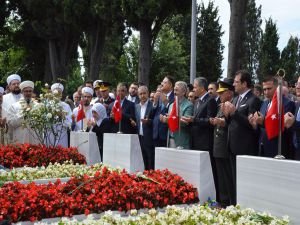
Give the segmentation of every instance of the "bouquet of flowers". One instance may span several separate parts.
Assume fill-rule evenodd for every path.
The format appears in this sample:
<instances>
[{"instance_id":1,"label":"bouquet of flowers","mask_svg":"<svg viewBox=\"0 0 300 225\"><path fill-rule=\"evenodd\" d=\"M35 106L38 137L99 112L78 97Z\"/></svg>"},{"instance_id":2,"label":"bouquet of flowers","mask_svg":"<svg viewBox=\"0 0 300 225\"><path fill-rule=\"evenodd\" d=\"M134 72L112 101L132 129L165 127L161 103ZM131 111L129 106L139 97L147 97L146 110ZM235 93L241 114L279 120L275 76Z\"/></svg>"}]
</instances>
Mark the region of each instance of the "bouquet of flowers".
<instances>
[{"instance_id":1,"label":"bouquet of flowers","mask_svg":"<svg viewBox=\"0 0 300 225\"><path fill-rule=\"evenodd\" d=\"M66 124L66 116L67 112L64 111L63 107L60 103L60 99L58 95L54 93L46 93L40 95L40 102L35 107L29 108L24 107L22 113L24 117L24 123L23 125L29 128L29 132L42 144L49 146L56 146L61 138L65 135L65 132L68 127Z\"/></svg>"}]
</instances>

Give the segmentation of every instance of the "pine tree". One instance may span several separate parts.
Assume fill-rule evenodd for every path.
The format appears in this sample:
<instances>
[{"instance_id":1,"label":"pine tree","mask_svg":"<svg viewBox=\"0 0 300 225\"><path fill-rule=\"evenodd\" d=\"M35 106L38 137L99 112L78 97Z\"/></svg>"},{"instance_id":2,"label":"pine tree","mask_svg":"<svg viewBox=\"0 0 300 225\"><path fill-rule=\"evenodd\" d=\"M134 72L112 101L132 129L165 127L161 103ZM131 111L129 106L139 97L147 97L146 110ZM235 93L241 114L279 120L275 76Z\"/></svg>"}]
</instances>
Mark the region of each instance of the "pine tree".
<instances>
[{"instance_id":1,"label":"pine tree","mask_svg":"<svg viewBox=\"0 0 300 225\"><path fill-rule=\"evenodd\" d=\"M288 41L287 45L283 50L281 54L281 67L286 71L286 75L285 79L288 81L296 80L299 75L299 65L299 39L296 37L291 36Z\"/></svg>"},{"instance_id":2,"label":"pine tree","mask_svg":"<svg viewBox=\"0 0 300 225\"><path fill-rule=\"evenodd\" d=\"M247 9L247 11L245 23L245 30L246 30L244 38L244 56L242 62L242 68L247 69L250 73L254 75L253 77L255 80L256 76L256 72L258 68L259 54L259 44L261 37L262 30L261 27L262 22L261 15L261 4L258 8L256 5L255 0L248 0Z\"/></svg>"},{"instance_id":3,"label":"pine tree","mask_svg":"<svg viewBox=\"0 0 300 225\"><path fill-rule=\"evenodd\" d=\"M264 32L263 32L260 44L259 63L257 74L260 81L262 80L264 76L269 75L275 75L280 65L280 52L277 46L278 44L279 37L277 27L275 22L270 18L266 21L266 24Z\"/></svg>"},{"instance_id":4,"label":"pine tree","mask_svg":"<svg viewBox=\"0 0 300 225\"><path fill-rule=\"evenodd\" d=\"M222 31L222 27L219 22L218 8L214 6L214 2L209 2L206 9L202 1L201 6L198 6L198 10L200 13L200 17L197 22L197 75L204 76L210 81L216 81L220 77L222 73L222 69L221 64L223 59L223 55L222 57L224 47L221 41L221 36L225 33Z\"/></svg>"}]
</instances>

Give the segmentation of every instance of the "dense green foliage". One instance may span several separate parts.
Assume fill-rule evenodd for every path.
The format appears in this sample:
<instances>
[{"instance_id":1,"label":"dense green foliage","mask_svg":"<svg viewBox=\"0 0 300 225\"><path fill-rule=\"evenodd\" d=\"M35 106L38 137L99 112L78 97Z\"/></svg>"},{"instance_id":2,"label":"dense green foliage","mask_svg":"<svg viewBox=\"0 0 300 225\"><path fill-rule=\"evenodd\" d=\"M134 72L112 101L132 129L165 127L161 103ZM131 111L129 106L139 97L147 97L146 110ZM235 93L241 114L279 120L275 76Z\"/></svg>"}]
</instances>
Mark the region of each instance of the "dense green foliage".
<instances>
[{"instance_id":1,"label":"dense green foliage","mask_svg":"<svg viewBox=\"0 0 300 225\"><path fill-rule=\"evenodd\" d=\"M60 1L44 0L11 0L9 1L0 1L0 62L1 86L5 85L6 77L12 73L19 73L22 78L51 83L55 81L63 81L70 96L79 84L88 79L101 79L109 81L114 85L121 81L141 81L149 84L153 90L166 74L173 75L176 80L189 81L190 53L191 2L182 0L162 1L149 0L145 1L137 0L64 0ZM277 47L279 36L276 24L272 19L266 21L265 31L261 31L261 11L263 6L257 6L254 0L248 0L245 24L246 28L243 45L244 57L242 61L242 67L247 69L253 74L253 78L260 80L268 74L275 74L278 68L284 68L287 72L287 79L292 80L298 78L300 69L299 40L296 36L291 38L281 53ZM198 4L197 37L197 76L206 76L211 82L216 80L222 75L223 45L220 40L224 33L220 24L218 9L211 0L206 6L202 3ZM82 49L83 56L81 66L78 61L78 46Z\"/></svg>"},{"instance_id":2,"label":"dense green foliage","mask_svg":"<svg viewBox=\"0 0 300 225\"><path fill-rule=\"evenodd\" d=\"M276 24L270 17L266 22L265 31L263 32L260 44L259 66L258 71L258 76L259 80L262 80L264 76L271 75L275 75L280 65L280 51L277 46L278 44L279 36Z\"/></svg>"},{"instance_id":3,"label":"dense green foliage","mask_svg":"<svg viewBox=\"0 0 300 225\"><path fill-rule=\"evenodd\" d=\"M209 3L206 9L203 3L200 5L198 10L200 14L200 18L198 19L197 46L197 75L205 77L210 81L216 81L222 74L222 70L221 66L223 58L223 51L224 47L221 42L221 38L224 33L222 30L222 27L219 22L218 9L219 8L215 8L213 2L209 2Z\"/></svg>"}]
</instances>

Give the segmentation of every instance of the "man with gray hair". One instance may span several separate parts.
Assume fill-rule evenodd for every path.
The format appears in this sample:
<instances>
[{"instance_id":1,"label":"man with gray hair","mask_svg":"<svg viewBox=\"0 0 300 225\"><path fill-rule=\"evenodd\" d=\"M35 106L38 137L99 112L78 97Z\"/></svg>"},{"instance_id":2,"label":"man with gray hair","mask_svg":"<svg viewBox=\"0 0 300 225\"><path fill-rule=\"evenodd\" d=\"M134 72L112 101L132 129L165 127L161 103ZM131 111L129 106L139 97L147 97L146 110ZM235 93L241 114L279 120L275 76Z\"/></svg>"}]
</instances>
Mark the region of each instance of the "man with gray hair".
<instances>
[{"instance_id":1,"label":"man with gray hair","mask_svg":"<svg viewBox=\"0 0 300 225\"><path fill-rule=\"evenodd\" d=\"M217 104L215 98L209 95L208 90L208 83L205 77L199 77L195 79L193 84L195 96L199 98L195 101L193 117L183 117L182 119L192 124L191 131L191 148L194 150L208 151L210 155L211 164L215 183L217 189L217 182L215 162L213 156L212 152L213 148L213 141L214 137L213 134L214 130L214 126L210 122L210 118L214 118L217 114Z\"/></svg>"},{"instance_id":2,"label":"man with gray hair","mask_svg":"<svg viewBox=\"0 0 300 225\"><path fill-rule=\"evenodd\" d=\"M208 83L205 77L199 77L194 80L194 90L195 96L199 98L195 101L193 117L184 117L183 119L192 124L192 138L191 145L192 149L197 150L209 151L210 152L212 151L213 143L213 127L208 120L215 117L217 113L217 104L214 98L209 95L208 90Z\"/></svg>"}]
</instances>

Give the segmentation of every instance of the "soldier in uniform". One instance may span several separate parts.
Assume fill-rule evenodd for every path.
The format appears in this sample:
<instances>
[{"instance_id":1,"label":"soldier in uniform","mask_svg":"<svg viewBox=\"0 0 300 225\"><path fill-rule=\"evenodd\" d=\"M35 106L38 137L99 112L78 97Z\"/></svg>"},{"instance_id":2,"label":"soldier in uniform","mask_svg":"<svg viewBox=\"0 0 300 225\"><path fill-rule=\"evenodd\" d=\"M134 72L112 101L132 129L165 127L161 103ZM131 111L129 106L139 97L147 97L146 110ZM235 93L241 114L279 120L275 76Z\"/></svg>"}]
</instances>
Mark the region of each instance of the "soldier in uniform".
<instances>
[{"instance_id":1,"label":"soldier in uniform","mask_svg":"<svg viewBox=\"0 0 300 225\"><path fill-rule=\"evenodd\" d=\"M102 98L101 99L97 101L105 106L106 110L108 116L110 116L110 114L109 105L114 102L115 99L111 98L109 95L109 86L112 85L108 82L102 81L100 82L99 82L95 85L95 89L99 88L99 89L101 93Z\"/></svg>"},{"instance_id":2,"label":"soldier in uniform","mask_svg":"<svg viewBox=\"0 0 300 225\"><path fill-rule=\"evenodd\" d=\"M233 204L234 196L233 180L232 176L228 149L226 148L227 144L228 128L224 115L220 108L221 104L226 102L227 101L232 101L234 93L233 79L228 78L219 81L217 92L219 95L221 103L218 106L218 110L217 114L215 118L210 118L210 122L214 127L214 137L213 156L215 160L217 179L217 183L218 187L216 187L218 199L217 200L220 204L222 208Z\"/></svg>"}]
</instances>

